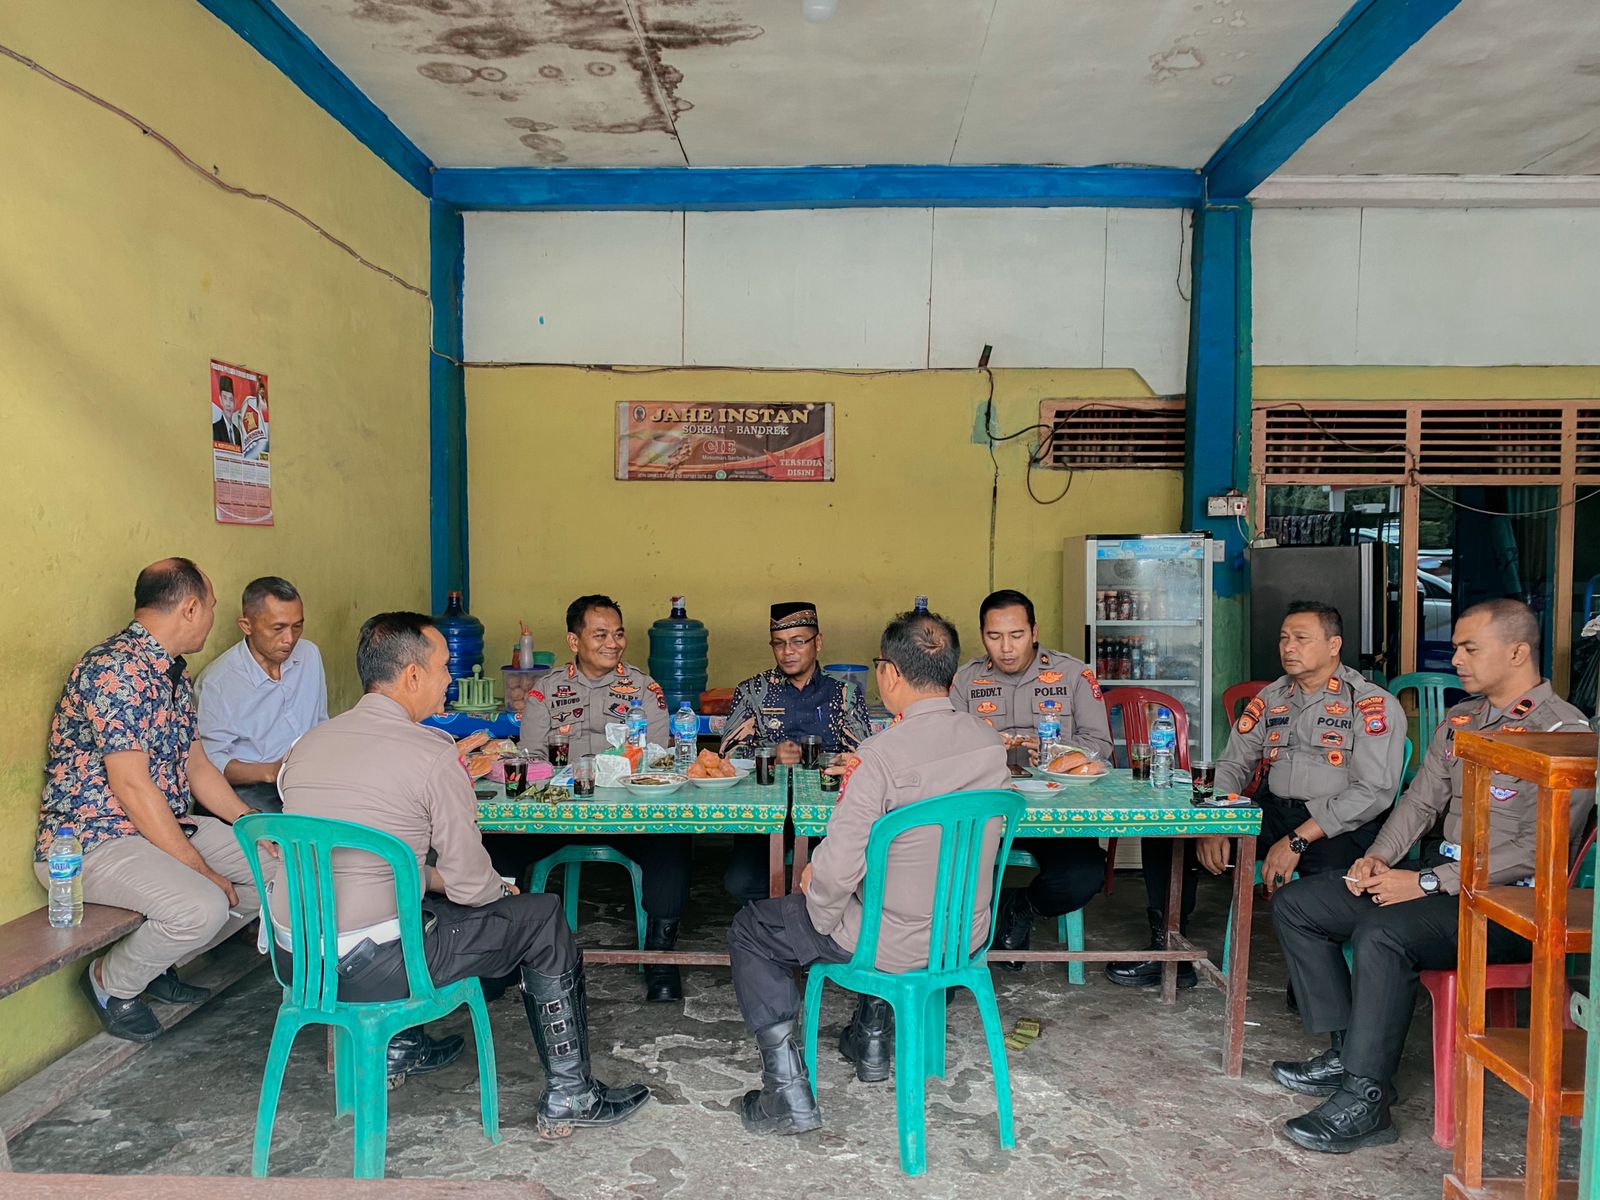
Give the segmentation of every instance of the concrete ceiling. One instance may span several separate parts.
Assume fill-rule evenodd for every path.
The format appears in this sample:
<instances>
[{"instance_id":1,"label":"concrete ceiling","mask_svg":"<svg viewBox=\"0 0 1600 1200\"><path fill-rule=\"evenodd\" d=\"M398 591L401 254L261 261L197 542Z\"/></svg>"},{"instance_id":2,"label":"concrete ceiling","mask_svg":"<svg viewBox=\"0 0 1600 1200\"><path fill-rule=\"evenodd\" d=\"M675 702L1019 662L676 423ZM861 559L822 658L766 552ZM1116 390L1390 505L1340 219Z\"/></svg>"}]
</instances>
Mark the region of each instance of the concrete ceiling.
<instances>
[{"instance_id":1,"label":"concrete ceiling","mask_svg":"<svg viewBox=\"0 0 1600 1200\"><path fill-rule=\"evenodd\" d=\"M1364 174L1600 175L1600 0L1465 0L1306 144L1283 168L1280 175L1335 175Z\"/></svg>"},{"instance_id":2,"label":"concrete ceiling","mask_svg":"<svg viewBox=\"0 0 1600 1200\"><path fill-rule=\"evenodd\" d=\"M1353 0L841 0L831 21L803 21L799 0L277 0L281 8L438 166L723 166L927 163L1138 164L1198 168L1339 20ZM1563 8L1599 0L1539 0Z\"/></svg>"}]
</instances>

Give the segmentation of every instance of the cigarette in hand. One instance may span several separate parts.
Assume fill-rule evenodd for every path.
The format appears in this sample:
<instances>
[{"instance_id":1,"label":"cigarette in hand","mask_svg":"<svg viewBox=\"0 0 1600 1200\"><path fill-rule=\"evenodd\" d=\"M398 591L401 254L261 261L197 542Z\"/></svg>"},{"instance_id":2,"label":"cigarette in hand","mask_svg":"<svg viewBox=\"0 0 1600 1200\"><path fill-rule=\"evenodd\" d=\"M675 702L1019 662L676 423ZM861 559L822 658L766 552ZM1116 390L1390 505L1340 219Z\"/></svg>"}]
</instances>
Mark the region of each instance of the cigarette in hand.
<instances>
[{"instance_id":1,"label":"cigarette in hand","mask_svg":"<svg viewBox=\"0 0 1600 1200\"><path fill-rule=\"evenodd\" d=\"M1345 875L1342 877L1346 882L1359 883L1364 882L1360 879L1351 875Z\"/></svg>"}]
</instances>

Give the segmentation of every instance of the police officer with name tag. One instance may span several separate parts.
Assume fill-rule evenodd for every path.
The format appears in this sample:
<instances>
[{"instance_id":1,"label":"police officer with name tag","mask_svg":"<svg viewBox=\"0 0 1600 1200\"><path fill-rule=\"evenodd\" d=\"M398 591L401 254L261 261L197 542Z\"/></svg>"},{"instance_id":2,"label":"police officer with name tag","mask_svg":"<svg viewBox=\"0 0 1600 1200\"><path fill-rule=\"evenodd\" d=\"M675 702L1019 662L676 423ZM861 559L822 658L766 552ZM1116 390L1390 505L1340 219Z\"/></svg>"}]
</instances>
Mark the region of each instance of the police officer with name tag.
<instances>
[{"instance_id":1,"label":"police officer with name tag","mask_svg":"<svg viewBox=\"0 0 1600 1200\"><path fill-rule=\"evenodd\" d=\"M1407 725L1405 714L1397 699L1340 661L1342 622L1338 609L1318 601L1291 602L1280 630L1280 656L1285 672L1251 700L1235 725L1215 772L1217 793L1244 793L1261 769L1253 796L1263 812L1258 844L1263 883L1271 894L1296 875L1344 870L1367 851L1394 799L1402 777ZM1152 949L1163 946L1171 842L1149 838L1142 844ZM1123 986L1156 986L1160 980L1160 962L1108 963L1106 977ZM1233 841L1225 837L1202 838L1196 852L1199 864L1215 875L1232 866ZM1182 929L1195 904L1195 874L1186 870L1181 905ZM1191 964L1179 968L1178 986L1193 987L1197 979ZM1238 870L1253 870L1253 864L1238 863Z\"/></svg>"},{"instance_id":2,"label":"police officer with name tag","mask_svg":"<svg viewBox=\"0 0 1600 1200\"><path fill-rule=\"evenodd\" d=\"M567 736L571 759L608 750L605 725L624 723L632 700L639 699L648 719L648 741L664 747L670 746L670 722L663 690L649 675L625 660L627 637L619 604L606 595L579 596L566 610L567 640L574 659L545 676L542 691L529 690L519 738L520 745L535 761L545 761L550 734ZM692 867L692 843L690 834L625 835L608 841L639 864L643 874L643 903L648 917L645 950L674 950L689 890ZM644 970L648 1002L682 1000L681 973L676 965L648 964ZM557 839L542 839L543 854ZM504 839L495 839L496 849L505 845ZM566 838L568 842L596 839Z\"/></svg>"},{"instance_id":3,"label":"police officer with name tag","mask_svg":"<svg viewBox=\"0 0 1600 1200\"><path fill-rule=\"evenodd\" d=\"M1091 668L1078 658L1038 646L1034 605L1022 592L1006 588L988 595L980 604L980 627L986 654L960 668L951 690L952 703L993 726L1006 741L1012 760L1038 761L1040 750L1035 730L1045 702L1056 701L1061 724L1061 739L1107 759L1113 745L1102 692ZM995 945L1002 950L1028 950L1034 917L1053 919L1084 907L1103 886L1105 854L1094 838L1031 838L1013 843L1036 859L1040 871L1028 887L1003 889ZM1016 972L1022 963L996 961L995 967Z\"/></svg>"},{"instance_id":4,"label":"police officer with name tag","mask_svg":"<svg viewBox=\"0 0 1600 1200\"><path fill-rule=\"evenodd\" d=\"M1433 734L1421 768L1366 853L1344 873L1305 877L1286 886L1271 908L1307 1032L1329 1036L1330 1048L1305 1062L1274 1062L1272 1076L1293 1092L1326 1098L1317 1109L1285 1123L1284 1135L1304 1148L1337 1154L1398 1139L1391 1117L1395 1074L1412 1018L1421 969L1452 969L1457 965L1464 771L1453 745L1459 732L1587 731L1588 724L1579 709L1559 698L1539 673L1539 626L1530 608L1515 599L1495 599L1468 608L1455 625L1453 666L1471 698L1452 707ZM1488 873L1492 885L1531 884L1536 861L1538 788L1503 772L1490 778ZM1486 926L1489 963L1528 962L1532 949L1527 941L1491 920ZM1593 791L1574 791L1570 798L1570 848L1575 853L1594 800ZM1443 817L1443 843L1426 842L1418 862L1406 862L1407 851Z\"/></svg>"}]
</instances>

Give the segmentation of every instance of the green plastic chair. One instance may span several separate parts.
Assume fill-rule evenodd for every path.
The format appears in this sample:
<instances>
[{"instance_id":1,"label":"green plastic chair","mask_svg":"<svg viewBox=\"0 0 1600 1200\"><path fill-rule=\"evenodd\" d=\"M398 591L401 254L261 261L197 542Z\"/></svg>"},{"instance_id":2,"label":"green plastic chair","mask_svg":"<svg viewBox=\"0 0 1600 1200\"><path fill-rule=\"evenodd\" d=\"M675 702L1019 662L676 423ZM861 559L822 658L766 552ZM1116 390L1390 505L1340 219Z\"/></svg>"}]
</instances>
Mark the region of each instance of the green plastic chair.
<instances>
[{"instance_id":1,"label":"green plastic chair","mask_svg":"<svg viewBox=\"0 0 1600 1200\"><path fill-rule=\"evenodd\" d=\"M897 1114L901 1168L912 1177L925 1173L925 1077L944 1077L946 1066L946 988L963 987L972 992L979 1008L995 1081L1000 1146L1015 1146L1008 1069L996 997L986 960L999 906L991 902L988 935L975 951L969 945L982 873L990 873L990 898L997 900L1012 841L1027 806L1023 797L1010 790L983 790L946 795L907 805L876 820L866 850L866 882L860 940L849 963L814 965L810 968L804 1003L805 1055L813 1094L816 1088L816 1054L823 983L831 978L839 987L885 999L894 1011ZM901 973L879 971L876 962L890 847L895 839L911 830L932 826L941 830L927 968ZM994 861L985 863L982 846L986 825L999 818L1005 827Z\"/></svg>"},{"instance_id":2,"label":"green plastic chair","mask_svg":"<svg viewBox=\"0 0 1600 1200\"><path fill-rule=\"evenodd\" d=\"M296 1035L307 1025L328 1025L334 1031L335 1115L354 1112L354 1176L380 1179L384 1174L388 1109L386 1051L391 1038L406 1028L443 1017L465 1004L470 1011L478 1057L483 1132L493 1144L500 1141L495 1057L487 1010L479 981L472 977L440 987L429 977L423 948L419 870L414 852L394 835L352 823L303 815L253 814L239 818L234 827L261 896L267 896L258 843L268 841L278 848L284 870L278 884L286 888L293 959L292 979L284 981L275 954L272 968L284 990L263 1075L252 1161L252 1175L266 1176L271 1137L285 1069ZM358 850L381 858L392 870L410 998L393 1001L356 1003L337 1000L337 944L332 857L334 850Z\"/></svg>"},{"instance_id":3,"label":"green plastic chair","mask_svg":"<svg viewBox=\"0 0 1600 1200\"><path fill-rule=\"evenodd\" d=\"M1070 952L1081 952L1084 948L1084 926L1083 911L1079 909L1062 915L1057 919L1057 933L1058 941ZM1007 866L1038 869L1037 859L1027 851L1012 849L1007 858ZM1074 985L1086 985L1085 965L1079 960L1066 963L1068 982Z\"/></svg>"},{"instance_id":4,"label":"green plastic chair","mask_svg":"<svg viewBox=\"0 0 1600 1200\"><path fill-rule=\"evenodd\" d=\"M1422 756L1437 727L1443 720L1449 705L1446 700L1446 690L1464 691L1458 676L1445 672L1413 672L1400 675L1387 683L1387 691L1400 700L1404 691L1413 690L1417 695L1417 719L1408 726L1407 736L1408 746L1413 749L1419 770ZM1408 783L1414 774L1409 765L1403 779Z\"/></svg>"},{"instance_id":5,"label":"green plastic chair","mask_svg":"<svg viewBox=\"0 0 1600 1200\"><path fill-rule=\"evenodd\" d=\"M581 870L584 863L611 863L625 868L632 879L638 949L642 951L645 947L647 919L642 900L642 870L634 860L609 846L586 844L567 846L538 861L533 868L529 890L533 892L547 892L549 875L558 866L564 867L562 890L564 909L569 926L575 933L578 927L578 906Z\"/></svg>"}]
</instances>

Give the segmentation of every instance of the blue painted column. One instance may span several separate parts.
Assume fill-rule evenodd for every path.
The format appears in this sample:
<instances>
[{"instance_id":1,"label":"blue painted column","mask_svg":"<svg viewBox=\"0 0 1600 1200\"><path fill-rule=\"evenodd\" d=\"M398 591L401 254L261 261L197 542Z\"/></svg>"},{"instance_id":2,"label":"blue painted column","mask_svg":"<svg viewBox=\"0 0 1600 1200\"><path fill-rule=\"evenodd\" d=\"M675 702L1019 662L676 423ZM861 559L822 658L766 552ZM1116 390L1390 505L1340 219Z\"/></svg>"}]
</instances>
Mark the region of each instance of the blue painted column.
<instances>
[{"instance_id":1,"label":"blue painted column","mask_svg":"<svg viewBox=\"0 0 1600 1200\"><path fill-rule=\"evenodd\" d=\"M429 370L431 612L443 611L450 591L468 592L470 578L468 551L467 500L467 470L464 371L459 362L463 355L462 292L464 273L463 221L459 209L433 200L430 217L431 257L430 286L432 313Z\"/></svg>"}]
</instances>

